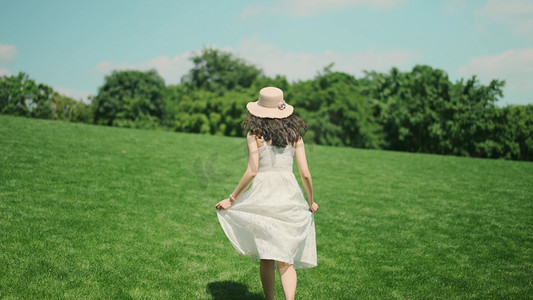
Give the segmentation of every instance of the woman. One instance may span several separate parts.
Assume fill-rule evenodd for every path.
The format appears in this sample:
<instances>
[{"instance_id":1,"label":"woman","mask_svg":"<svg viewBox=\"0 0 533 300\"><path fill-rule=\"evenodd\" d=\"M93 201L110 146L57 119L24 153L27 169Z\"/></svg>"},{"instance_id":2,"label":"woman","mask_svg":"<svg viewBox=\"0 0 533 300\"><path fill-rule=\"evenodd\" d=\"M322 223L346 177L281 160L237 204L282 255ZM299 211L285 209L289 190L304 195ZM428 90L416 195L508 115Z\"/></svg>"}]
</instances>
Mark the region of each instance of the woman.
<instances>
[{"instance_id":1,"label":"woman","mask_svg":"<svg viewBox=\"0 0 533 300\"><path fill-rule=\"evenodd\" d=\"M260 259L260 275L266 299L274 299L275 268L279 272L286 299L294 299L297 281L296 269L316 267L317 261L314 214L319 207L313 200L312 178L308 168L303 140L303 136L307 130L305 122L294 114L294 107L286 103L281 90L274 87L261 88L258 101L247 103L248 114L241 125L247 131L248 159L248 167L238 185L228 198L216 204L218 219L228 239L240 255L249 255L253 259ZM306 200L292 170L295 156L307 197Z\"/></svg>"}]
</instances>

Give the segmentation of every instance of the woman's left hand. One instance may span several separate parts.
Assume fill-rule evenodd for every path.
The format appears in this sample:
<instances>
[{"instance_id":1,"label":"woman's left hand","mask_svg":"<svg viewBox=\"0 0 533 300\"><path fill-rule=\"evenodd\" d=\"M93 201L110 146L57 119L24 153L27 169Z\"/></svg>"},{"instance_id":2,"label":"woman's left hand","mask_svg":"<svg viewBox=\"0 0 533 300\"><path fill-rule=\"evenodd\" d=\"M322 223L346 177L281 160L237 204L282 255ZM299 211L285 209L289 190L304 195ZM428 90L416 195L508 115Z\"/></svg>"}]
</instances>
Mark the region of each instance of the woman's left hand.
<instances>
[{"instance_id":1,"label":"woman's left hand","mask_svg":"<svg viewBox=\"0 0 533 300\"><path fill-rule=\"evenodd\" d=\"M223 200L216 204L216 206L215 206L217 210L225 210L231 207L232 207L233 204L230 202L229 198L227 198Z\"/></svg>"}]
</instances>

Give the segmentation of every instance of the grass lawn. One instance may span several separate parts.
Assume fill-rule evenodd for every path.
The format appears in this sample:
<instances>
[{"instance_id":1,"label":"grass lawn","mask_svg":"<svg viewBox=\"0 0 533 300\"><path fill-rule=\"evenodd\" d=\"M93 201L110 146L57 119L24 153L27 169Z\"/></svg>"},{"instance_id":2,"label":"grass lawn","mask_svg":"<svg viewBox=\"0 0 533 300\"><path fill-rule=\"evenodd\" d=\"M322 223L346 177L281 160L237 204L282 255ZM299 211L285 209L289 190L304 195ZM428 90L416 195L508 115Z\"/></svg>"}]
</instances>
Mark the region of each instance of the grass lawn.
<instances>
[{"instance_id":1,"label":"grass lawn","mask_svg":"<svg viewBox=\"0 0 533 300\"><path fill-rule=\"evenodd\" d=\"M214 205L233 191L246 168L246 139L228 137L129 129L57 122L0 115L0 299L58 298L86 298L263 299L258 262L237 254L219 225ZM318 267L298 271L297 299L353 299L364 298L411 299L530 298L533 293L533 163L307 145L307 156L314 183L315 201L321 206L315 217L317 236ZM281 284L276 273L276 299L284 299ZM301 183L295 162L295 175Z\"/></svg>"}]
</instances>

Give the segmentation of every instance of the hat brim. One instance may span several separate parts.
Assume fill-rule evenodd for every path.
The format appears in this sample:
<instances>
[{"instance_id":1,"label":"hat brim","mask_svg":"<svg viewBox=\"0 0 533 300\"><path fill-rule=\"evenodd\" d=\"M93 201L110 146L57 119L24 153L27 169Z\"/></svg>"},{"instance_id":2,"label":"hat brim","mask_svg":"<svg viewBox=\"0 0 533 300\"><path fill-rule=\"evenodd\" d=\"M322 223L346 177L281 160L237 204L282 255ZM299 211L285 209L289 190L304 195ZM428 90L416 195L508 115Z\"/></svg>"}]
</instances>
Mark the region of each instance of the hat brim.
<instances>
[{"instance_id":1,"label":"hat brim","mask_svg":"<svg viewBox=\"0 0 533 300\"><path fill-rule=\"evenodd\" d=\"M293 113L294 109L293 105L286 104L285 109L281 110L278 108L270 108L258 105L258 100L254 102L249 102L246 106L247 109L252 115L263 118L284 118L289 116Z\"/></svg>"}]
</instances>

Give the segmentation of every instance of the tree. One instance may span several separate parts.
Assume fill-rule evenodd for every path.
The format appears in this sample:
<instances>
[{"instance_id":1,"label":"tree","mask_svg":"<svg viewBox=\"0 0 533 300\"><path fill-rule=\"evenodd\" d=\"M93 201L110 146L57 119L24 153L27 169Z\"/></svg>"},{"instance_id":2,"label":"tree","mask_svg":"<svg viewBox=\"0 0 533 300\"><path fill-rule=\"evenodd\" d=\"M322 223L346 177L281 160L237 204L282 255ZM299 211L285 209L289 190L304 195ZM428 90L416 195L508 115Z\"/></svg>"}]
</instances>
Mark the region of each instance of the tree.
<instances>
[{"instance_id":1,"label":"tree","mask_svg":"<svg viewBox=\"0 0 533 300\"><path fill-rule=\"evenodd\" d=\"M190 70L188 74L182 77L182 83L189 84L193 88L222 93L226 90L231 90L239 88L247 88L251 86L254 81L262 74L262 71L240 58L235 57L230 53L216 49L204 48L201 53L194 56L191 59L195 66Z\"/></svg>"},{"instance_id":2,"label":"tree","mask_svg":"<svg viewBox=\"0 0 533 300\"><path fill-rule=\"evenodd\" d=\"M163 115L164 107L163 93L165 86L164 81L158 74L156 70L145 71L130 70L126 71L113 71L111 75L105 77L105 82L94 99L94 123L112 126L153 128L158 124Z\"/></svg>"},{"instance_id":3,"label":"tree","mask_svg":"<svg viewBox=\"0 0 533 300\"><path fill-rule=\"evenodd\" d=\"M368 96L378 100L374 105L374 113L383 127L385 134L386 148L396 150L406 151L429 152L435 153L438 149L438 144L441 138L440 123L439 125L441 115L437 112L449 98L448 92L450 83L446 73L437 69L433 69L428 66L416 65L411 72L402 73L396 68L392 68L389 74L381 74L374 72L367 72L365 77L362 81L363 85L361 91Z\"/></svg>"},{"instance_id":4,"label":"tree","mask_svg":"<svg viewBox=\"0 0 533 300\"><path fill-rule=\"evenodd\" d=\"M52 118L57 120L61 120L69 122L73 122L92 123L92 114L90 105L59 94L56 94L53 100L52 109Z\"/></svg>"},{"instance_id":5,"label":"tree","mask_svg":"<svg viewBox=\"0 0 533 300\"><path fill-rule=\"evenodd\" d=\"M333 63L325 67L314 79L289 83L285 76L268 77L258 68L228 52L206 48L192 58L194 66L179 84L166 87L163 80L155 71L116 71L107 76L96 97L87 105L56 93L50 86L36 82L23 73L13 76L0 76L0 113L116 126L154 129L162 127L169 130L231 136L245 136L240 125L247 112L246 103L257 100L258 91L265 86L276 86L282 88L287 103L295 106L295 113L306 121L308 126L306 141L324 145L390 149L394 150L510 159L533 160L533 105L497 107L495 103L503 96L504 81L493 80L487 85L480 84L476 76L451 83L446 72L426 65L418 65L404 73L394 67L387 73L365 72L365 77L357 79L351 74L332 71Z\"/></svg>"},{"instance_id":6,"label":"tree","mask_svg":"<svg viewBox=\"0 0 533 300\"><path fill-rule=\"evenodd\" d=\"M251 100L246 94L235 92L228 92L221 96L213 92L208 91L198 90L187 94L183 96L175 108L176 113L173 118L172 129L178 131L201 133L206 133L218 135L235 136L243 136L243 132L240 124L246 113L246 104Z\"/></svg>"},{"instance_id":7,"label":"tree","mask_svg":"<svg viewBox=\"0 0 533 300\"><path fill-rule=\"evenodd\" d=\"M340 72L331 72L331 66L324 68L324 73L318 75L315 79L295 84L290 88L287 94L290 103L294 103L299 115L307 121L310 135L314 143L338 146L347 146L367 148L378 148L382 145L381 128L374 118L370 99L360 94L357 80L351 75Z\"/></svg>"},{"instance_id":8,"label":"tree","mask_svg":"<svg viewBox=\"0 0 533 300\"><path fill-rule=\"evenodd\" d=\"M0 77L0 112L4 114L10 114L29 117L42 118L50 118L52 113L51 110L52 100L57 93L49 86L41 83L37 83L26 74L21 71L18 75L6 76Z\"/></svg>"},{"instance_id":9,"label":"tree","mask_svg":"<svg viewBox=\"0 0 533 300\"><path fill-rule=\"evenodd\" d=\"M495 126L496 128L495 136L497 144L502 146L500 156L509 159L513 159L533 161L533 105L509 105L497 110L500 110L499 118L496 122Z\"/></svg>"},{"instance_id":10,"label":"tree","mask_svg":"<svg viewBox=\"0 0 533 300\"><path fill-rule=\"evenodd\" d=\"M381 74L374 72L368 72L363 80L363 87L361 91L366 95L378 100L375 110L385 132L386 148L403 151L494 157L500 153L495 138L495 120L499 117L494 104L502 94L503 81L493 80L488 86L484 86L479 83L475 76L465 82L462 79L454 84L448 79L448 75L444 71L423 65L417 65L409 72L401 72L396 68L392 68L389 74Z\"/></svg>"},{"instance_id":11,"label":"tree","mask_svg":"<svg viewBox=\"0 0 533 300\"><path fill-rule=\"evenodd\" d=\"M443 129L446 133L446 138L449 140L451 153L454 154L467 155L479 157L500 157L502 150L500 145L495 141L499 139L496 125L499 121L501 112L495 105L499 97L503 96L502 88L506 82L493 79L488 86L481 85L475 75L466 81L462 79L456 82L451 91L451 101L449 107L449 121L444 124Z\"/></svg>"}]
</instances>

